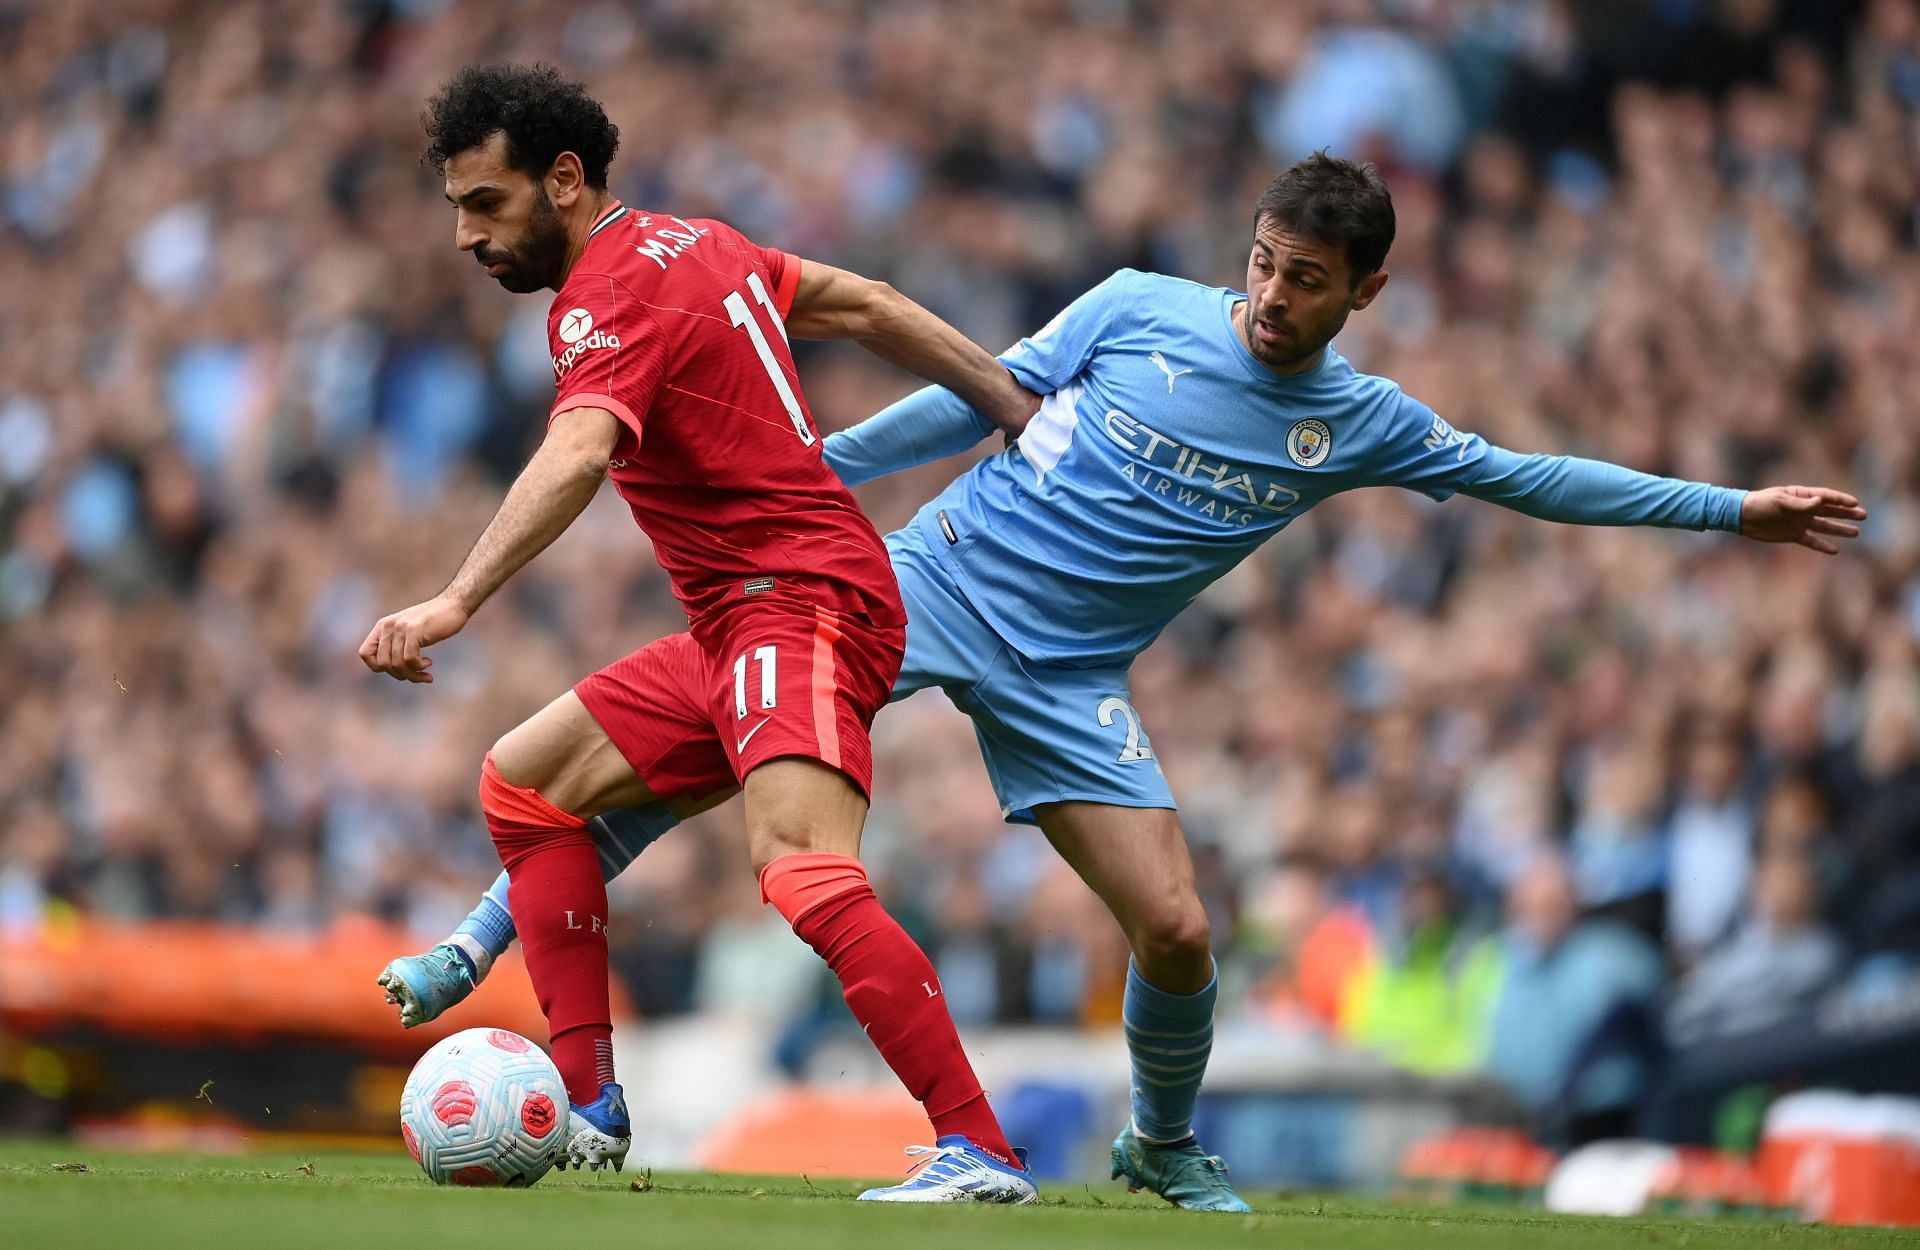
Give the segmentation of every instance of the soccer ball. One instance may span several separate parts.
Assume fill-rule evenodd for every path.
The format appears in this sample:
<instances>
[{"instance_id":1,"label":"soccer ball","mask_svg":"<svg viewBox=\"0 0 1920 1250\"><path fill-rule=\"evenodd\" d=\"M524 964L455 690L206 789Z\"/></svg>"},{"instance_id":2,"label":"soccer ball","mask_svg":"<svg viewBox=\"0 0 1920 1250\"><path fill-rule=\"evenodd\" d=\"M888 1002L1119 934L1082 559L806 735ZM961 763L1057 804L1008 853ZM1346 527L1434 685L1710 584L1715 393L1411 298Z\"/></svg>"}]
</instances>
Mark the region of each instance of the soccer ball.
<instances>
[{"instance_id":1,"label":"soccer ball","mask_svg":"<svg viewBox=\"0 0 1920 1250\"><path fill-rule=\"evenodd\" d=\"M508 1030L475 1028L445 1038L420 1057L406 1082L401 1096L401 1135L411 1155L435 1184L524 1187L534 1184L563 1156L567 1140L568 1102L564 1084L552 1060L530 1041Z\"/></svg>"}]
</instances>

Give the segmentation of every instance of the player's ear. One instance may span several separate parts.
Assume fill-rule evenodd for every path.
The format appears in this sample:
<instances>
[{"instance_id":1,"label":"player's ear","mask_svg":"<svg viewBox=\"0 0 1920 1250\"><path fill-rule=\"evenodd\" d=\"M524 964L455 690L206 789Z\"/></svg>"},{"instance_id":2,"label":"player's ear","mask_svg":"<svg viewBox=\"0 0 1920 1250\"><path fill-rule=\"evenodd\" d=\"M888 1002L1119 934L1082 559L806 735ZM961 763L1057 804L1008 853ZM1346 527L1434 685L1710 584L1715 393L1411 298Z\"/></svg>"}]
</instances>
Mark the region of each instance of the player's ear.
<instances>
[{"instance_id":1,"label":"player's ear","mask_svg":"<svg viewBox=\"0 0 1920 1250\"><path fill-rule=\"evenodd\" d=\"M549 201L561 209L569 208L578 200L585 187L583 167L577 154L567 151L556 157L546 176L545 180Z\"/></svg>"},{"instance_id":2,"label":"player's ear","mask_svg":"<svg viewBox=\"0 0 1920 1250\"><path fill-rule=\"evenodd\" d=\"M1362 279L1355 290L1351 305L1354 310L1364 309L1376 298L1389 279L1389 273L1385 270L1378 270Z\"/></svg>"}]
</instances>

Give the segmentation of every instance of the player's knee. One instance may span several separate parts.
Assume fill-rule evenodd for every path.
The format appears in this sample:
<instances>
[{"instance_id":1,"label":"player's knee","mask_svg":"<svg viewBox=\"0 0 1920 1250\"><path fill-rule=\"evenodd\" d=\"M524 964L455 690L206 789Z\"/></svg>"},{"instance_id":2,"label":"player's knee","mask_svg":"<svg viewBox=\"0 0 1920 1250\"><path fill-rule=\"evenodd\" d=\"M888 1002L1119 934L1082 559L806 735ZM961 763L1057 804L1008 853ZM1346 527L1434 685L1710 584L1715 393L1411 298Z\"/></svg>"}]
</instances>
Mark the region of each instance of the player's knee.
<instances>
[{"instance_id":1,"label":"player's knee","mask_svg":"<svg viewBox=\"0 0 1920 1250\"><path fill-rule=\"evenodd\" d=\"M596 811L605 805L596 803L609 783L605 767L595 768L596 761L587 744L576 737L555 733L552 727L539 725L536 718L520 725L497 740L488 756L501 779L511 786L534 792L567 811Z\"/></svg>"},{"instance_id":2,"label":"player's knee","mask_svg":"<svg viewBox=\"0 0 1920 1250\"><path fill-rule=\"evenodd\" d=\"M754 872L761 875L769 864L783 856L817 854L857 856L866 807L866 797L839 771L805 758L781 758L762 765L751 772L745 784L750 851Z\"/></svg>"},{"instance_id":3,"label":"player's knee","mask_svg":"<svg viewBox=\"0 0 1920 1250\"><path fill-rule=\"evenodd\" d=\"M832 855L858 857L858 825L852 834L840 823L812 819L796 814L792 818L758 822L750 830L750 852L753 870L758 877L776 860L793 855Z\"/></svg>"},{"instance_id":4,"label":"player's knee","mask_svg":"<svg viewBox=\"0 0 1920 1250\"><path fill-rule=\"evenodd\" d=\"M752 870L758 879L774 861L789 855L829 853L839 852L843 849L838 840L822 836L819 830L804 825L776 826L753 831L750 848Z\"/></svg>"},{"instance_id":5,"label":"player's knee","mask_svg":"<svg viewBox=\"0 0 1920 1250\"><path fill-rule=\"evenodd\" d=\"M1135 925L1131 936L1136 960L1144 967L1198 967L1210 959L1211 939L1210 921L1198 897L1188 895L1156 909Z\"/></svg>"},{"instance_id":6,"label":"player's knee","mask_svg":"<svg viewBox=\"0 0 1920 1250\"><path fill-rule=\"evenodd\" d=\"M539 741L524 723L497 739L487 756L503 781L514 787L539 791L551 783L559 772L556 762L549 757L550 753L539 749Z\"/></svg>"},{"instance_id":7,"label":"player's knee","mask_svg":"<svg viewBox=\"0 0 1920 1250\"><path fill-rule=\"evenodd\" d=\"M759 872L759 880L763 901L774 906L797 930L808 915L829 903L850 893L864 892L871 897L871 887L863 865L856 858L836 853L812 853L780 856Z\"/></svg>"},{"instance_id":8,"label":"player's knee","mask_svg":"<svg viewBox=\"0 0 1920 1250\"><path fill-rule=\"evenodd\" d=\"M479 800L483 813L490 817L502 813L513 804L516 796L538 796L538 780L513 763L511 755L505 757L509 762L503 767L501 754L497 745L483 757L480 775Z\"/></svg>"},{"instance_id":9,"label":"player's knee","mask_svg":"<svg viewBox=\"0 0 1920 1250\"><path fill-rule=\"evenodd\" d=\"M592 843L584 821L556 804L532 787L519 786L504 777L491 753L483 762L478 790L479 802L490 836L501 859L510 872L520 860L563 839L581 839L589 848Z\"/></svg>"}]
</instances>

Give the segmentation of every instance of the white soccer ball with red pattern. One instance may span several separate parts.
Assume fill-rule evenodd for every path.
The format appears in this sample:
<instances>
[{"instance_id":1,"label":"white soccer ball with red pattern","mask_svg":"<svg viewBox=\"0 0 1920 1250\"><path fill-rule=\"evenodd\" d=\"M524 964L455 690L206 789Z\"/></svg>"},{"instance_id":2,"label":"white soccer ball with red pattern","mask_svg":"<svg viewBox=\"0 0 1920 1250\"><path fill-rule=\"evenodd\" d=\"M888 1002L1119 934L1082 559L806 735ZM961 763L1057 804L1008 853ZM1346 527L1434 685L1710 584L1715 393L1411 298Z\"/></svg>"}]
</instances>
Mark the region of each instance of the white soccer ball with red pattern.
<instances>
[{"instance_id":1,"label":"white soccer ball with red pattern","mask_svg":"<svg viewBox=\"0 0 1920 1250\"><path fill-rule=\"evenodd\" d=\"M567 1139L568 1102L563 1082L552 1060L535 1044L509 1030L477 1028L450 1035L432 1047L416 1063L404 1087L401 1102L401 1134L410 1153L435 1184L524 1187L533 1184L563 1156Z\"/></svg>"}]
</instances>

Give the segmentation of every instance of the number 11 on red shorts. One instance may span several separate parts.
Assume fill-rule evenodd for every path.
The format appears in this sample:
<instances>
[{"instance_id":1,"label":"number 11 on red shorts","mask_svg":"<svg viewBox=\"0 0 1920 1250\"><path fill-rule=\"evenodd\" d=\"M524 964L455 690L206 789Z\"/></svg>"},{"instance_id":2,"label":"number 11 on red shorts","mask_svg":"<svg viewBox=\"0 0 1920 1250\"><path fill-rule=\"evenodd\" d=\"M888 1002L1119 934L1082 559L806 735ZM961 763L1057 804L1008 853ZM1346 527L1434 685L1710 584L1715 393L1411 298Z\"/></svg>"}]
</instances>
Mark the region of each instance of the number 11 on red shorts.
<instances>
[{"instance_id":1,"label":"number 11 on red shorts","mask_svg":"<svg viewBox=\"0 0 1920 1250\"><path fill-rule=\"evenodd\" d=\"M872 762L869 732L874 715L888 698L904 649L904 630L876 628L858 618L843 616L823 608L797 611L798 605L772 604L739 612L723 631L724 678L714 693L724 698L713 719L739 779L767 760L788 756L810 757L847 774L864 793L870 794Z\"/></svg>"}]
</instances>

